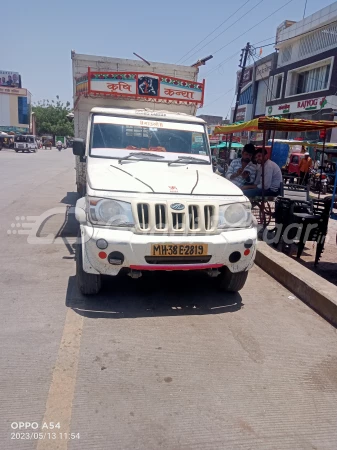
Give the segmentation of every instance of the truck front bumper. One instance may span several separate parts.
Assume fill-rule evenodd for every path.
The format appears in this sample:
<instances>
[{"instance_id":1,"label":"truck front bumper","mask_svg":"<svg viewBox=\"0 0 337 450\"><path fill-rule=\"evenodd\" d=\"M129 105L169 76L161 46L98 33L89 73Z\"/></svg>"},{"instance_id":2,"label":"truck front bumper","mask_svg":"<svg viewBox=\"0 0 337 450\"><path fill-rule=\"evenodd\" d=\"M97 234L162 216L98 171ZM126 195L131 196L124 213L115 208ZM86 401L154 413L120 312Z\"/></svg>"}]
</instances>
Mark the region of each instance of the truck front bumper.
<instances>
[{"instance_id":1,"label":"truck front bumper","mask_svg":"<svg viewBox=\"0 0 337 450\"><path fill-rule=\"evenodd\" d=\"M227 266L231 272L235 273L249 270L254 263L256 248L257 232L255 227L242 230L226 231L216 235L180 236L142 235L127 231L112 230L101 228L93 228L86 225L81 225L81 240L83 260L83 268L86 273L101 274L114 276L118 274L121 269L126 268L142 271L147 270L151 271L164 270L205 270ZM151 244L168 244L172 245L191 244L208 244L208 255L207 262L194 262L190 260L185 264L185 258L179 257L179 263L174 257L162 263L149 263L148 258L151 254ZM107 247L103 249L97 247L97 241L102 239L107 242Z\"/></svg>"}]
</instances>

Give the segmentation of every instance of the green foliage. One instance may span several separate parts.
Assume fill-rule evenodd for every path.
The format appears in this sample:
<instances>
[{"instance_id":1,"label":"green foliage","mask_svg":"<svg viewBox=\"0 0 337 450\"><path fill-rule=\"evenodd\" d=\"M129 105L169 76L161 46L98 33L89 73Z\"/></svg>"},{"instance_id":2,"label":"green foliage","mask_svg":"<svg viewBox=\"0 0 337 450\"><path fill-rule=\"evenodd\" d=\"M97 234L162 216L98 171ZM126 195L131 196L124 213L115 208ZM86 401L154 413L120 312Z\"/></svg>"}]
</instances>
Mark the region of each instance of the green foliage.
<instances>
[{"instance_id":1,"label":"green foliage","mask_svg":"<svg viewBox=\"0 0 337 450\"><path fill-rule=\"evenodd\" d=\"M73 123L69 122L66 116L71 112L70 104L69 102L63 103L59 100L59 96L56 96L56 101L43 100L34 105L32 109L36 117L36 124L37 134L40 136L44 135L73 136L74 134L74 130Z\"/></svg>"}]
</instances>

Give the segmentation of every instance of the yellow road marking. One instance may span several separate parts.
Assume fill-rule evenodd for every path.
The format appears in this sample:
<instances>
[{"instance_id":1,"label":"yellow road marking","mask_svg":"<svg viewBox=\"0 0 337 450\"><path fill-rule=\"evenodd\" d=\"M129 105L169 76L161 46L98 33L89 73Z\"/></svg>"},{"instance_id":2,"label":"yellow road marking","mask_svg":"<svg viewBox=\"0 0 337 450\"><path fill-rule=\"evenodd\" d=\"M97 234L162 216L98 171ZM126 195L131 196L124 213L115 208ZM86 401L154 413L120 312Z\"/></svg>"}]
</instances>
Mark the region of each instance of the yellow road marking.
<instances>
[{"instance_id":1,"label":"yellow road marking","mask_svg":"<svg viewBox=\"0 0 337 450\"><path fill-rule=\"evenodd\" d=\"M52 378L47 400L43 423L60 422L60 429L48 430L47 428L41 431L48 433L56 433L56 439L42 439L38 441L37 450L67 450L67 441L59 437L61 432L63 437L65 433L78 433L80 430L70 430L72 407L76 382L83 322L83 317L75 313L72 309L68 309L57 359Z\"/></svg>"}]
</instances>

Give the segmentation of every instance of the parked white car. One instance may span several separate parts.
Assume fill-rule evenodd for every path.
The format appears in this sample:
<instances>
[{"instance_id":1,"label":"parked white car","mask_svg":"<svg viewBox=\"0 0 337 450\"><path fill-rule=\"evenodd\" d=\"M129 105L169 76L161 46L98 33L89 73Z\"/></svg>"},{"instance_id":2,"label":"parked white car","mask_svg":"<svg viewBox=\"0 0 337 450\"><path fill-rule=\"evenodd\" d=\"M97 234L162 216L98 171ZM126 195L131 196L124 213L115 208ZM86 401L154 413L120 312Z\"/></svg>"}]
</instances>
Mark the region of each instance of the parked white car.
<instances>
[{"instance_id":1,"label":"parked white car","mask_svg":"<svg viewBox=\"0 0 337 450\"><path fill-rule=\"evenodd\" d=\"M33 135L18 135L14 137L14 148L15 152L34 152L36 153L38 149L38 143L36 137Z\"/></svg>"}]
</instances>

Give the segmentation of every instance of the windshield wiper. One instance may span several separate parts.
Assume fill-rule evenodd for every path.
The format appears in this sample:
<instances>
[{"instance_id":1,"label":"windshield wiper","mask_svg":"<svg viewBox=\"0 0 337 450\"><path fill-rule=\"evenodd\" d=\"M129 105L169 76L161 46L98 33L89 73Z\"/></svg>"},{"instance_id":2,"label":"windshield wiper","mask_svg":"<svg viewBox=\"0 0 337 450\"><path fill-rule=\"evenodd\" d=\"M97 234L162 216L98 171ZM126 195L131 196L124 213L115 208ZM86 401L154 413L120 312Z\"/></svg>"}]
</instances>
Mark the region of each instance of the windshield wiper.
<instances>
[{"instance_id":1,"label":"windshield wiper","mask_svg":"<svg viewBox=\"0 0 337 450\"><path fill-rule=\"evenodd\" d=\"M144 152L133 152L129 154L129 155L119 159L119 163L122 161L127 160L133 157L139 158L138 157L143 158L140 160L150 160L151 158L155 158L160 159L164 158L164 156L152 153Z\"/></svg>"},{"instance_id":2,"label":"windshield wiper","mask_svg":"<svg viewBox=\"0 0 337 450\"><path fill-rule=\"evenodd\" d=\"M177 159L169 162L168 165L172 165L172 164L181 162L184 163L189 163L187 162L196 163L209 164L209 161L207 161L203 159L190 156L181 156Z\"/></svg>"}]
</instances>

